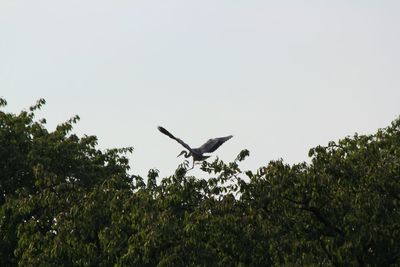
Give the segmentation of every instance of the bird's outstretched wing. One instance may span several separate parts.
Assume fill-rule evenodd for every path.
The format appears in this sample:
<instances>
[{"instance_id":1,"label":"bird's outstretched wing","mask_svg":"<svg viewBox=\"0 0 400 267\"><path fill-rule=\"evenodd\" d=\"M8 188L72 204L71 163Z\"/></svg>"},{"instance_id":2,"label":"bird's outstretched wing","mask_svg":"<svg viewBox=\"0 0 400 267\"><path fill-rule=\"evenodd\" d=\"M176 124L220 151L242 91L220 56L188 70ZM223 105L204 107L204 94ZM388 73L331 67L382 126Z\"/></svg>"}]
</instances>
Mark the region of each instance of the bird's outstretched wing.
<instances>
[{"instance_id":1,"label":"bird's outstretched wing","mask_svg":"<svg viewBox=\"0 0 400 267\"><path fill-rule=\"evenodd\" d=\"M218 148L225 142L233 137L232 135L224 137L210 139L200 147L198 148L201 152L202 153L209 153L213 152Z\"/></svg>"},{"instance_id":2,"label":"bird's outstretched wing","mask_svg":"<svg viewBox=\"0 0 400 267\"><path fill-rule=\"evenodd\" d=\"M164 128L160 126L158 126L158 130L162 133L175 140L180 144L191 152L193 151L191 147L190 149L190 146L185 143L185 142L171 134L171 133Z\"/></svg>"}]
</instances>

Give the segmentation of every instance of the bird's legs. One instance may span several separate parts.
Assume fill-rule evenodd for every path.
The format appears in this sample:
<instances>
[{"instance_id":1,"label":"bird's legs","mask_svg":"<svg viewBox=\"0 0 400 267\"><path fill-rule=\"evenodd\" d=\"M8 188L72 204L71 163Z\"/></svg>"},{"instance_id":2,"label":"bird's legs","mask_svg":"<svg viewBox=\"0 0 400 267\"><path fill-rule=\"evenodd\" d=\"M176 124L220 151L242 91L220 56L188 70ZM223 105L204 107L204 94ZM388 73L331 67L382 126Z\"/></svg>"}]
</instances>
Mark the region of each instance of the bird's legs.
<instances>
[{"instance_id":1,"label":"bird's legs","mask_svg":"<svg viewBox=\"0 0 400 267\"><path fill-rule=\"evenodd\" d=\"M188 170L190 170L194 169L195 163L194 159L193 158L193 163L191 168Z\"/></svg>"}]
</instances>

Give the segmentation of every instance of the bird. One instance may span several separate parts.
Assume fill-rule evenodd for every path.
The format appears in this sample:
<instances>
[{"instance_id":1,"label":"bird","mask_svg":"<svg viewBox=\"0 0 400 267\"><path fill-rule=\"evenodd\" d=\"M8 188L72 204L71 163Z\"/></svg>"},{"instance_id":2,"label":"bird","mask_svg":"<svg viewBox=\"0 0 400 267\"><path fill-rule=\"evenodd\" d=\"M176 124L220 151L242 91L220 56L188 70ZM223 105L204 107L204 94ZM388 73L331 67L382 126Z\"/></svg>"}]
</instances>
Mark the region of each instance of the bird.
<instances>
[{"instance_id":1,"label":"bird","mask_svg":"<svg viewBox=\"0 0 400 267\"><path fill-rule=\"evenodd\" d=\"M215 151L217 149L225 142L233 137L233 135L226 136L224 137L214 138L210 139L198 148L191 148L190 146L180 139L171 134L169 131L164 128L160 126L158 126L158 130L162 133L175 140L185 148L189 151L184 150L179 153L178 157L182 155L186 158L192 157L193 159L193 163L192 170L194 167L194 165L196 161L201 161L205 160L211 156L205 155L203 154L207 153L211 153Z\"/></svg>"}]
</instances>

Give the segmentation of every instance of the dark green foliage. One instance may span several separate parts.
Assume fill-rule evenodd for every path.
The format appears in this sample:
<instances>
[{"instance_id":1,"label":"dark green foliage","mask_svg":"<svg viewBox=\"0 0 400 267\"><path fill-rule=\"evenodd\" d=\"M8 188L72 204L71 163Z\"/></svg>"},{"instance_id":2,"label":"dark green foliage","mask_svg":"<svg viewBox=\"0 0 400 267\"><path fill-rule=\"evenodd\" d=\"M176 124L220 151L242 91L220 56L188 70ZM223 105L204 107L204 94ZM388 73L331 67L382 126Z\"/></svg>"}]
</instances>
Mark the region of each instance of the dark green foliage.
<instances>
[{"instance_id":1,"label":"dark green foliage","mask_svg":"<svg viewBox=\"0 0 400 267\"><path fill-rule=\"evenodd\" d=\"M395 120L389 127L369 136L357 135L310 150L311 164L302 163L291 166L280 161L274 161L254 172L250 171L242 172L238 165L250 154L247 150L242 151L234 162L225 163L218 159L211 163L203 162L201 169L212 178L202 179L193 177L187 172L189 163L185 161L172 176L159 179L157 170L150 170L146 181L141 177L128 174L128 161L123 153L132 152L132 148L101 151L96 148L97 142L94 136L76 137L71 131L79 116L59 125L54 132L47 132L44 120L34 120L34 112L46 102L40 100L35 106L17 115L0 111L0 266L322 266L400 266L400 119ZM6 106L6 101L0 98L0 106Z\"/></svg>"}]
</instances>

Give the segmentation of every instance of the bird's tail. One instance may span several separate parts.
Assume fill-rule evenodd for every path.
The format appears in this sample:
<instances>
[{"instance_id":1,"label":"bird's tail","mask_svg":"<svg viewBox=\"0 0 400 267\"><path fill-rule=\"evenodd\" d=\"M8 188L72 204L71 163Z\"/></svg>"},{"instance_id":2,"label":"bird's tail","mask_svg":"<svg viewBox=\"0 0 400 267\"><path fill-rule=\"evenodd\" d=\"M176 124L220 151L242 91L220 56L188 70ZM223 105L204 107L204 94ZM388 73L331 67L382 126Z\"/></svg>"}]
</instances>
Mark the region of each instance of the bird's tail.
<instances>
[{"instance_id":1,"label":"bird's tail","mask_svg":"<svg viewBox=\"0 0 400 267\"><path fill-rule=\"evenodd\" d=\"M173 139L176 139L171 133L164 128L160 126L158 126L158 130L162 133Z\"/></svg>"}]
</instances>

